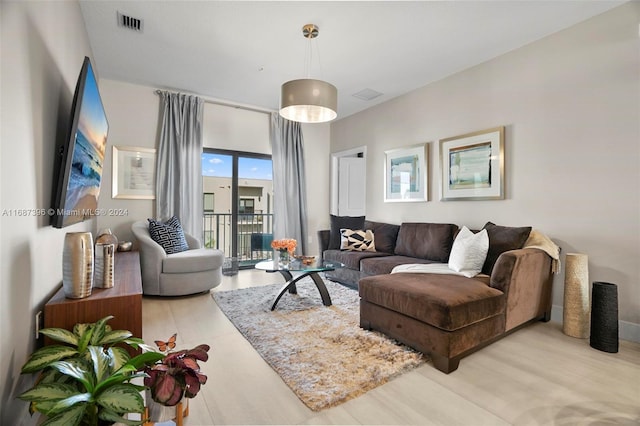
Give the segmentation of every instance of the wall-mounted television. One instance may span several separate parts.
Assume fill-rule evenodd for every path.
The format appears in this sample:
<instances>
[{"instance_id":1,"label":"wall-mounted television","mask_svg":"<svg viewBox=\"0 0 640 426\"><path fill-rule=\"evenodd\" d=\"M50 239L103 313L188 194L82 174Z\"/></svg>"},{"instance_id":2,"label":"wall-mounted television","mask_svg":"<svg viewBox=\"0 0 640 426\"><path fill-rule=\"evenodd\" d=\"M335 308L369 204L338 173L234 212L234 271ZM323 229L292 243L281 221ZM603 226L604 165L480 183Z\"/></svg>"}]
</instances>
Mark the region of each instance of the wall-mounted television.
<instances>
[{"instance_id":1,"label":"wall-mounted television","mask_svg":"<svg viewBox=\"0 0 640 426\"><path fill-rule=\"evenodd\" d=\"M68 136L57 149L56 167L54 179L55 188L52 204L54 213L51 217L51 225L60 228L80 222L97 214L98 202L108 130L108 124L92 65L89 58L85 57L76 86L70 116L70 124Z\"/></svg>"}]
</instances>

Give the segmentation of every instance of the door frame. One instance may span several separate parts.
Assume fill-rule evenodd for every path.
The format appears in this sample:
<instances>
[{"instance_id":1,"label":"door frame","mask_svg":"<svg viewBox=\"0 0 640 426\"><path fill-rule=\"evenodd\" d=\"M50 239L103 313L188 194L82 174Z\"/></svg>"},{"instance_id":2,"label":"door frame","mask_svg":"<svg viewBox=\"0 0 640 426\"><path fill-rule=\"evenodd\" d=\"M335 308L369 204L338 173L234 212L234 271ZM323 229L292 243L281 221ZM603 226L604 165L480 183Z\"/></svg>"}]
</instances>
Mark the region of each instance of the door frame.
<instances>
[{"instance_id":1,"label":"door frame","mask_svg":"<svg viewBox=\"0 0 640 426\"><path fill-rule=\"evenodd\" d=\"M367 145L336 152L331 154L330 165L330 214L337 215L338 213L338 177L339 171L338 162L340 158L349 157L357 157L365 159L365 173L366 171ZM365 206L366 204L366 193L365 195Z\"/></svg>"}]
</instances>

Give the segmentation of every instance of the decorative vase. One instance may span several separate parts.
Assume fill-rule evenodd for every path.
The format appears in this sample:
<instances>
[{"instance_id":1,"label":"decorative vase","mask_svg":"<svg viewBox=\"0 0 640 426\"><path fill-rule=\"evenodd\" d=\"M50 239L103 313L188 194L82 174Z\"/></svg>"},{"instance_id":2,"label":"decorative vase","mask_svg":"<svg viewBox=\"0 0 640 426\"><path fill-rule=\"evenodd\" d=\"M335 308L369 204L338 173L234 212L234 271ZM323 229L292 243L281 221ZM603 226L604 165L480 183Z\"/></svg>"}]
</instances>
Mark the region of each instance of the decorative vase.
<instances>
[{"instance_id":1,"label":"decorative vase","mask_svg":"<svg viewBox=\"0 0 640 426\"><path fill-rule=\"evenodd\" d=\"M95 248L95 260L94 267L95 271L94 282L95 287L100 288L112 288L114 285L114 255L116 248L115 244L107 243L96 243Z\"/></svg>"},{"instance_id":2,"label":"decorative vase","mask_svg":"<svg viewBox=\"0 0 640 426\"><path fill-rule=\"evenodd\" d=\"M117 237L113 234L110 228L104 228L99 231L99 232L97 237L95 241L96 244L100 243L103 244L113 244L116 246L118 245L118 241Z\"/></svg>"},{"instance_id":3,"label":"decorative vase","mask_svg":"<svg viewBox=\"0 0 640 426\"><path fill-rule=\"evenodd\" d=\"M188 416L189 410L188 399L183 399L175 406L165 406L153 400L148 388L145 393L146 409L146 416L148 421L158 423L171 421L175 419L181 419Z\"/></svg>"},{"instance_id":4,"label":"decorative vase","mask_svg":"<svg viewBox=\"0 0 640 426\"><path fill-rule=\"evenodd\" d=\"M589 288L588 257L586 254L574 253L567 253L565 263L564 301L563 314L563 331L566 335L578 338L589 338L590 296Z\"/></svg>"},{"instance_id":5,"label":"decorative vase","mask_svg":"<svg viewBox=\"0 0 640 426\"><path fill-rule=\"evenodd\" d=\"M290 255L288 251L289 250L278 250L279 253L278 258L279 267L283 268L284 269L288 269L290 261Z\"/></svg>"},{"instance_id":6,"label":"decorative vase","mask_svg":"<svg viewBox=\"0 0 640 426\"><path fill-rule=\"evenodd\" d=\"M87 297L91 295L93 283L94 250L92 236L91 232L74 232L65 234L63 253L63 288L66 297L74 299Z\"/></svg>"},{"instance_id":7,"label":"decorative vase","mask_svg":"<svg viewBox=\"0 0 640 426\"><path fill-rule=\"evenodd\" d=\"M599 350L610 353L617 353L619 349L618 299L617 286L616 284L605 282L593 282L592 291L591 325L590 346Z\"/></svg>"}]
</instances>

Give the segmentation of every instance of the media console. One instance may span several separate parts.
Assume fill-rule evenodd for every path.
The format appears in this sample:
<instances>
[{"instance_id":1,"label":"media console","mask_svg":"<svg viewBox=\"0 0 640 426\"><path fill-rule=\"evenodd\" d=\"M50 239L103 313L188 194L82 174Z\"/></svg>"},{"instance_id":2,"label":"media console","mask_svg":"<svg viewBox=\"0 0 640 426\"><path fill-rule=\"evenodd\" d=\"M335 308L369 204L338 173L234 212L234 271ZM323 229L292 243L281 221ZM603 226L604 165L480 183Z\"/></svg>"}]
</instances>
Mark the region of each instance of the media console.
<instances>
[{"instance_id":1,"label":"media console","mask_svg":"<svg viewBox=\"0 0 640 426\"><path fill-rule=\"evenodd\" d=\"M134 337L142 338L142 283L140 266L139 251L119 252L115 253L114 276L114 287L106 289L93 288L90 296L80 299L67 299L62 288L44 305L44 328L56 327L71 330L76 323L92 323L109 315L115 317L108 322L112 329L127 330L131 331ZM51 340L45 337L45 345L52 344Z\"/></svg>"}]
</instances>

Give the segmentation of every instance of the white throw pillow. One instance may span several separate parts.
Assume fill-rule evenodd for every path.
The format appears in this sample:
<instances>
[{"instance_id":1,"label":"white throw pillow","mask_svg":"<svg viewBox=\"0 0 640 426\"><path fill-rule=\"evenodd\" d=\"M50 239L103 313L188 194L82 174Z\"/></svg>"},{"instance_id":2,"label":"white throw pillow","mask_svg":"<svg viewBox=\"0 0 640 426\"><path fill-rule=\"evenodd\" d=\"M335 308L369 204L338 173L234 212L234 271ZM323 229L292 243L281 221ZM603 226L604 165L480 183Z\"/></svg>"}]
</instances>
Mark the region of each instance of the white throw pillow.
<instances>
[{"instance_id":1,"label":"white throw pillow","mask_svg":"<svg viewBox=\"0 0 640 426\"><path fill-rule=\"evenodd\" d=\"M489 240L488 235L485 229L475 234L464 225L454 241L448 264L449 268L455 271L463 273L466 277L473 277L480 273L487 256L489 245Z\"/></svg>"}]
</instances>

